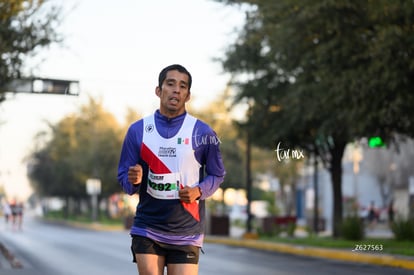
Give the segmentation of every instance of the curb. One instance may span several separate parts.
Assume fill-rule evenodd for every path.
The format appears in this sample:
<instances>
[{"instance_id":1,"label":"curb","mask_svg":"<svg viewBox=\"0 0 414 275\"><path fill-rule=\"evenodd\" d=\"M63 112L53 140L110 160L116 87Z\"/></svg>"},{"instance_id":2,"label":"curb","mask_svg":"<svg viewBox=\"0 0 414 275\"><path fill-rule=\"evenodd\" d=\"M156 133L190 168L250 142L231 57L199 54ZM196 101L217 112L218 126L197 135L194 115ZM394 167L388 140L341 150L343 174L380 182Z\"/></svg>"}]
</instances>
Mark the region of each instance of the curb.
<instances>
[{"instance_id":1,"label":"curb","mask_svg":"<svg viewBox=\"0 0 414 275\"><path fill-rule=\"evenodd\" d=\"M256 239L252 239L247 236L244 238L236 238L218 237L210 235L206 235L204 241L207 243L212 243L236 246L268 251L299 255L309 257L313 257L344 261L370 264L414 270L414 258L409 257L397 256L386 254L382 255L377 253L358 252L349 250L332 249L311 247L261 241ZM99 223L89 224L62 221L60 222L56 222L63 225L86 229L110 231L121 231L126 229L119 226L105 226Z\"/></svg>"},{"instance_id":2,"label":"curb","mask_svg":"<svg viewBox=\"0 0 414 275\"><path fill-rule=\"evenodd\" d=\"M245 239L236 239L218 238L210 236L206 236L205 241L207 243L225 244L230 245L250 248L298 255L310 257L314 257L345 261L371 264L409 269L414 269L414 259L406 259L401 257L389 255L370 254L363 252L355 252L343 250L318 248L305 246L299 246L276 243L262 242L264 241Z\"/></svg>"},{"instance_id":3,"label":"curb","mask_svg":"<svg viewBox=\"0 0 414 275\"><path fill-rule=\"evenodd\" d=\"M73 221L58 220L48 219L43 219L42 222L48 223L50 224L54 224L71 227L82 229L94 230L97 231L118 231L127 230L122 227L123 226L117 225L105 225L98 222L88 223L79 222Z\"/></svg>"}]
</instances>

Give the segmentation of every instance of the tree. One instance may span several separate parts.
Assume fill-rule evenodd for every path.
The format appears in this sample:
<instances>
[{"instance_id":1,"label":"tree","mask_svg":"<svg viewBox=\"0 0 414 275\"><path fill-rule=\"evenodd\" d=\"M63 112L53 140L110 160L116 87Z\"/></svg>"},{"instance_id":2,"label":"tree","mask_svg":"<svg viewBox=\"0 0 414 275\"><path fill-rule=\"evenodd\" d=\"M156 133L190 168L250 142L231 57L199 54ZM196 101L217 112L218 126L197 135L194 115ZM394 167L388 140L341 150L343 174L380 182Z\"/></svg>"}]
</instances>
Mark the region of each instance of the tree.
<instances>
[{"instance_id":1,"label":"tree","mask_svg":"<svg viewBox=\"0 0 414 275\"><path fill-rule=\"evenodd\" d=\"M60 10L56 7L49 5L48 1L38 0L0 0L0 103L5 100L5 87L8 82L13 79L19 79L22 75L22 70L25 60L32 55L34 55L41 49L55 42L61 42L62 38L57 32L57 27L60 22L59 20Z\"/></svg>"},{"instance_id":2,"label":"tree","mask_svg":"<svg viewBox=\"0 0 414 275\"><path fill-rule=\"evenodd\" d=\"M79 114L69 115L54 125L49 125L51 131L49 139L44 138L45 134L39 134L38 141L30 158L29 177L35 191L44 196L72 197L76 199L87 197L86 190L86 182L88 178L97 178L101 180L101 197L106 197L121 190L116 181L116 174L119 157L119 151L122 141L123 129L118 123L113 115L104 110L101 102L90 98L89 103L81 107Z\"/></svg>"},{"instance_id":3,"label":"tree","mask_svg":"<svg viewBox=\"0 0 414 275\"><path fill-rule=\"evenodd\" d=\"M236 128L232 120L228 105L229 103L226 99L230 90L226 89L222 95L202 110L195 110L189 106L189 111L194 114L199 118L209 124L219 137L221 143L220 148L226 172L225 180L222 185L222 189L231 188L241 188L245 187L245 170L243 165L244 157L243 152L245 151L243 141L238 135Z\"/></svg>"},{"instance_id":4,"label":"tree","mask_svg":"<svg viewBox=\"0 0 414 275\"><path fill-rule=\"evenodd\" d=\"M342 159L346 144L362 137L377 135L388 141L397 133L414 136L413 110L414 96L411 90L414 83L414 28L414 3L410 1L351 1L285 0L277 1L255 0L248 1L224 0L224 4L246 4L246 22L237 40L228 49L221 61L224 69L238 77L234 83L239 89L238 100L249 98L254 102L249 120L254 132L261 134L253 142L262 146L271 147L276 139L293 147L298 146L320 158L331 175L334 201L333 220L333 237L339 237L342 223Z\"/></svg>"}]
</instances>

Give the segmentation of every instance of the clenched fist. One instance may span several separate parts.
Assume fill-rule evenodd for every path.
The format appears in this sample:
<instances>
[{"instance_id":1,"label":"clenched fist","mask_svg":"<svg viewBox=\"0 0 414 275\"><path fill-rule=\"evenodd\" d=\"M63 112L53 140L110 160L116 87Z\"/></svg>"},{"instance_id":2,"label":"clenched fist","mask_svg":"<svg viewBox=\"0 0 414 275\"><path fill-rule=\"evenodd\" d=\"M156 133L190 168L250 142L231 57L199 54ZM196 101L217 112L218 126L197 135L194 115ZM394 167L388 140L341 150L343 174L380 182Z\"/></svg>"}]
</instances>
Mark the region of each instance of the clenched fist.
<instances>
[{"instance_id":1,"label":"clenched fist","mask_svg":"<svg viewBox=\"0 0 414 275\"><path fill-rule=\"evenodd\" d=\"M180 200L186 203L192 203L198 199L201 195L201 190L198 186L192 187L182 187L182 185L179 191L179 196Z\"/></svg>"},{"instance_id":2,"label":"clenched fist","mask_svg":"<svg viewBox=\"0 0 414 275\"><path fill-rule=\"evenodd\" d=\"M129 167L128 172L128 181L132 184L136 185L140 184L142 180L143 170L141 165L137 164L134 166Z\"/></svg>"}]
</instances>

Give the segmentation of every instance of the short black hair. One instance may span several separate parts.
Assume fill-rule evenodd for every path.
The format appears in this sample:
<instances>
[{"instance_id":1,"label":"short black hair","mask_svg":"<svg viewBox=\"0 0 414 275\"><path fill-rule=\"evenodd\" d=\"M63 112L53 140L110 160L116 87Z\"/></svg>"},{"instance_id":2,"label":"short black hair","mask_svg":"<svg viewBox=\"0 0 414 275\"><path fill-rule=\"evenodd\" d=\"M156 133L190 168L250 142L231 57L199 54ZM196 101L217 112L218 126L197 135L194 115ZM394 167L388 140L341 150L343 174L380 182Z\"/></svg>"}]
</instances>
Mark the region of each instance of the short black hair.
<instances>
[{"instance_id":1,"label":"short black hair","mask_svg":"<svg viewBox=\"0 0 414 275\"><path fill-rule=\"evenodd\" d=\"M180 73L184 73L188 75L188 89L190 90L192 83L192 77L188 70L183 66L178 64L174 64L170 65L161 70L161 72L159 73L158 84L158 85L161 89L163 81L166 79L167 73L168 71L175 70L179 71Z\"/></svg>"}]
</instances>

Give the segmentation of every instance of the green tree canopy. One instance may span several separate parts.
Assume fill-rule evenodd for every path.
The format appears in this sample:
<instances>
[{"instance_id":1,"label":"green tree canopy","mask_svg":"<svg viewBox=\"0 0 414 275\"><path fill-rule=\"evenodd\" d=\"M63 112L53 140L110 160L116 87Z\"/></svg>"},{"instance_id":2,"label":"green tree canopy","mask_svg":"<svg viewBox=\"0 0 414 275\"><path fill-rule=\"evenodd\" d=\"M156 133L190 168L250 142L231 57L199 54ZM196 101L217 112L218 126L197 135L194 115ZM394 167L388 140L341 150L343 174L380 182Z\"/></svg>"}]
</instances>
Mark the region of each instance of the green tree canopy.
<instances>
[{"instance_id":1,"label":"green tree canopy","mask_svg":"<svg viewBox=\"0 0 414 275\"><path fill-rule=\"evenodd\" d=\"M88 178L97 178L101 180L102 186L101 196L105 197L121 190L116 181L116 174L119 157L119 151L122 141L123 129L111 113L105 111L101 103L91 98L88 105L81 106L79 114L73 114L64 118L55 125L50 125L51 135L47 141L38 139L40 145L35 148L30 161L29 177L34 188L40 195L78 198L87 196L86 191L86 182Z\"/></svg>"},{"instance_id":2,"label":"green tree canopy","mask_svg":"<svg viewBox=\"0 0 414 275\"><path fill-rule=\"evenodd\" d=\"M223 189L230 188L244 188L246 185L246 181L244 159L244 152L245 150L243 141L243 137L239 137L235 126L232 121L228 106L229 103L226 99L229 91L226 89L222 95L202 110L196 110L190 107L188 112L195 114L200 119L208 123L217 134L220 140L220 148L226 172L225 180L221 186Z\"/></svg>"},{"instance_id":3,"label":"green tree canopy","mask_svg":"<svg viewBox=\"0 0 414 275\"><path fill-rule=\"evenodd\" d=\"M5 85L12 79L20 78L22 73L24 62L30 55L34 55L41 49L53 43L62 41L62 37L56 31L59 21L60 10L46 1L38 0L0 0L0 102L5 101L4 89Z\"/></svg>"},{"instance_id":4,"label":"green tree canopy","mask_svg":"<svg viewBox=\"0 0 414 275\"><path fill-rule=\"evenodd\" d=\"M224 69L235 76L239 100L248 98L254 102L248 124L255 133L260 133L253 142L262 146L274 146L275 142L281 141L292 146L299 146L319 156L331 173L334 197L334 236L339 236L342 217L341 161L346 144L362 137L378 135L387 140L397 133L413 136L414 94L411 90L414 84L414 2L401 0L357 1L282 0L278 1L254 0L248 1L228 0L219 2L230 4L246 4L246 22L237 39L228 49L222 61Z\"/></svg>"}]
</instances>

